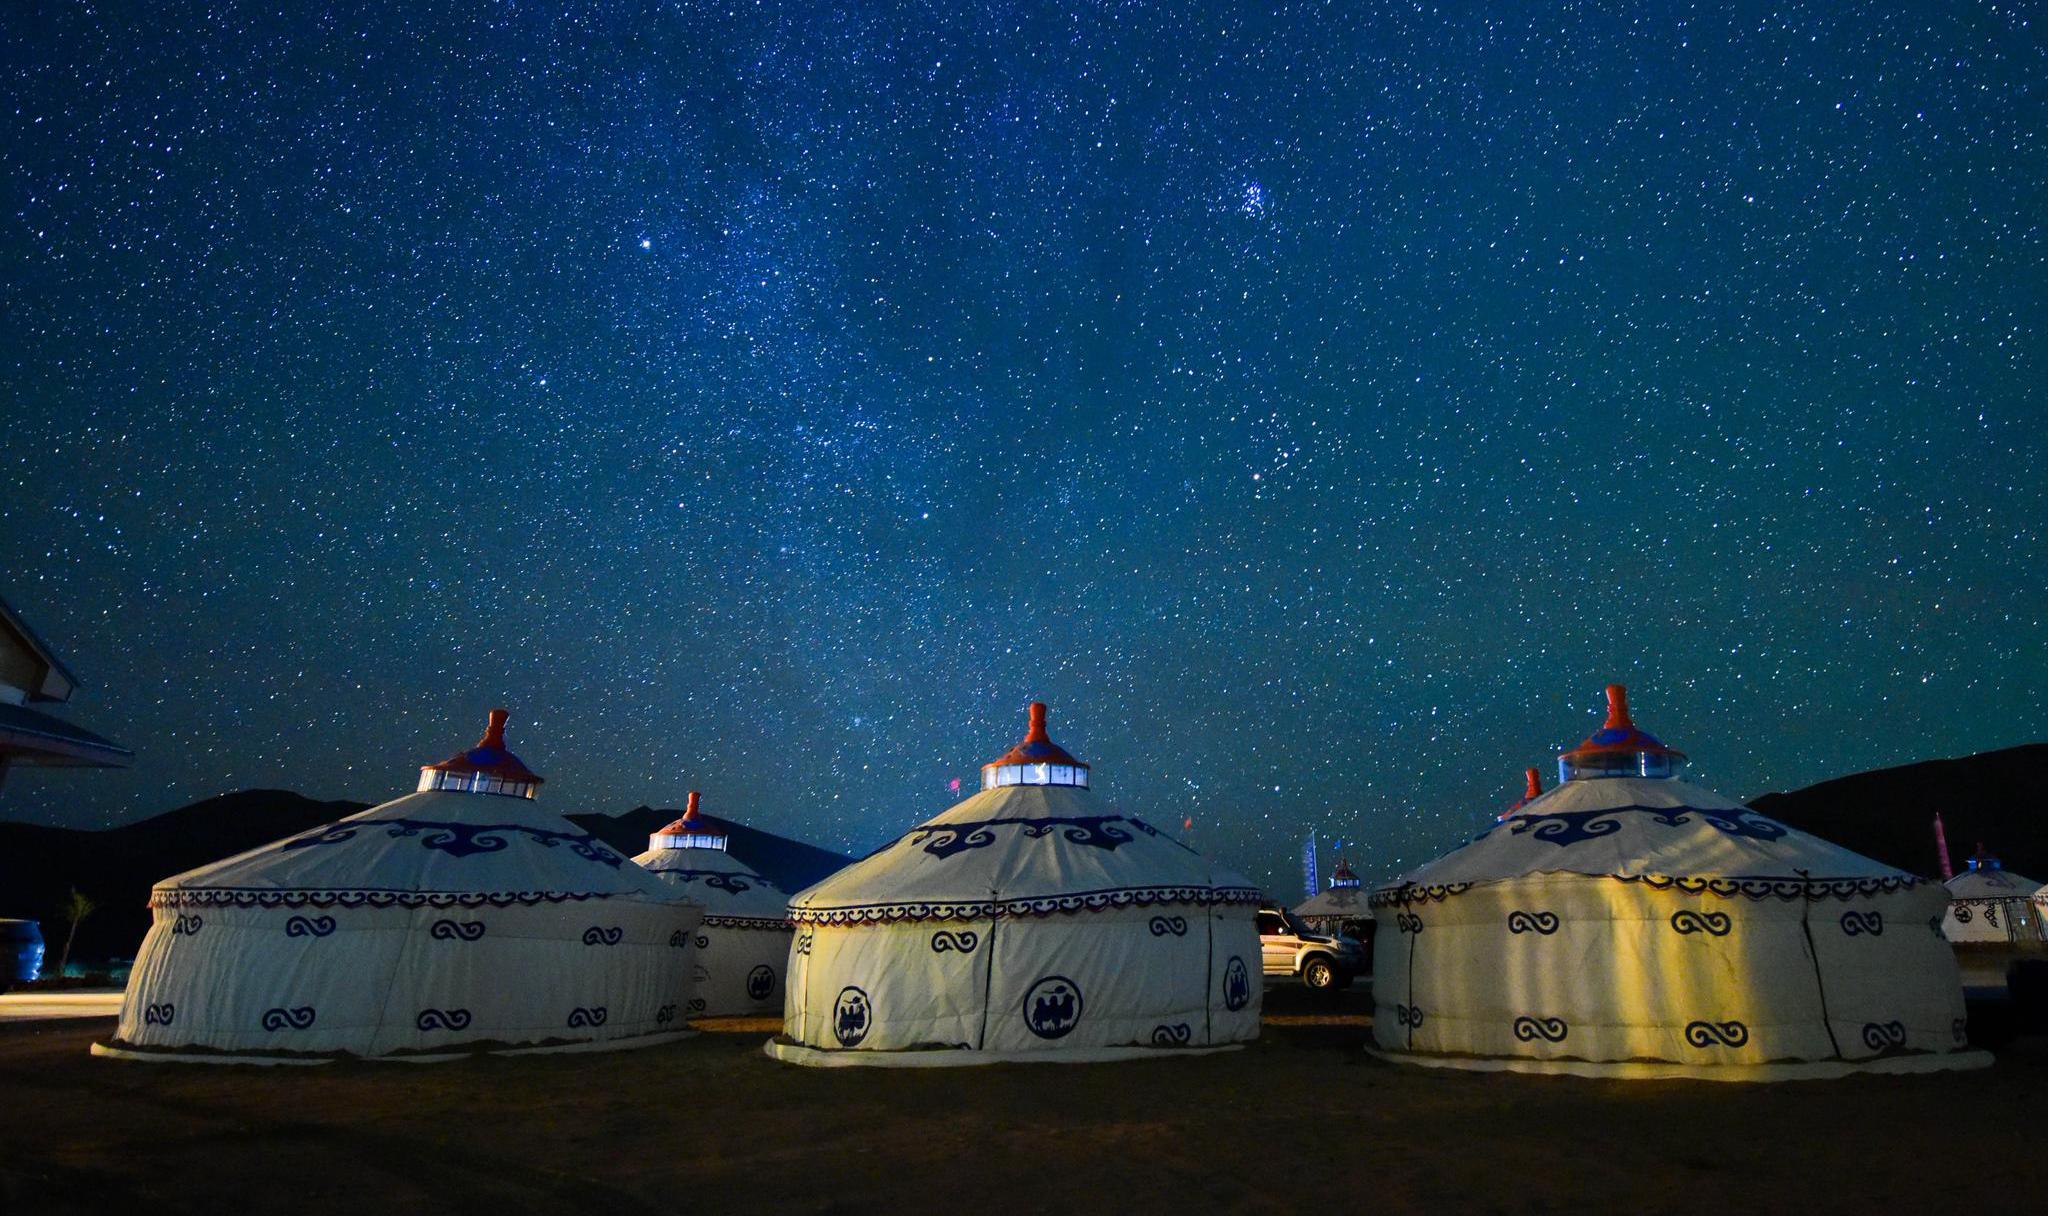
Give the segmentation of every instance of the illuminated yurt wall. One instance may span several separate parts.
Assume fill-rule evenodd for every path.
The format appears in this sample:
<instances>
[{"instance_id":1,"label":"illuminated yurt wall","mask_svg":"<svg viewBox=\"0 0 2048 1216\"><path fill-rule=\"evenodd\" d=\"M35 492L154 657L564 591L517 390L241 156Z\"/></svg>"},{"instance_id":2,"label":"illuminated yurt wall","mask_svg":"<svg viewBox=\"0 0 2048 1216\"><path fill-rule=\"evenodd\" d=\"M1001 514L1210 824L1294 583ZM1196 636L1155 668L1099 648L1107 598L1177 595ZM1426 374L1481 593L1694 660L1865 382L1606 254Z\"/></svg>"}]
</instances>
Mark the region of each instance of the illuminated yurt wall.
<instances>
[{"instance_id":1,"label":"illuminated yurt wall","mask_svg":"<svg viewBox=\"0 0 2048 1216\"><path fill-rule=\"evenodd\" d=\"M1993 944L2043 941L2042 908L2038 898L2042 884L2004 869L1999 859L1979 845L1966 870L1945 882L1949 903L1941 928L1948 941L1959 944Z\"/></svg>"},{"instance_id":2,"label":"illuminated yurt wall","mask_svg":"<svg viewBox=\"0 0 2048 1216\"><path fill-rule=\"evenodd\" d=\"M1044 705L1033 704L1026 740L982 770L982 791L792 900L793 940L783 1037L768 1046L772 1056L804 1064L966 1064L1008 1060L1107 1060L1222 1047L1256 1038L1262 997L1255 889L1152 826L1095 800L1089 767L1048 739Z\"/></svg>"},{"instance_id":3,"label":"illuminated yurt wall","mask_svg":"<svg viewBox=\"0 0 2048 1216\"><path fill-rule=\"evenodd\" d=\"M1687 758L1632 724L1624 688L1612 686L1606 726L1560 759L1561 785L1523 805L1477 840L1374 892L1378 942L1374 980L1376 1044L1391 1059L1452 1066L1619 1075L1760 1079L1977 1065L1989 1057L1969 1050L1956 961L1938 929L1947 899L1942 888L1785 826L1675 776Z\"/></svg>"},{"instance_id":4,"label":"illuminated yurt wall","mask_svg":"<svg viewBox=\"0 0 2048 1216\"><path fill-rule=\"evenodd\" d=\"M648 850L633 861L705 909L704 921L696 931L693 958L695 993L686 1007L692 1015L711 1016L774 1013L782 1008L784 971L788 960L792 926L786 914L787 894L728 852L728 835L722 826L701 815L699 792L691 791L684 815L651 836Z\"/></svg>"},{"instance_id":5,"label":"illuminated yurt wall","mask_svg":"<svg viewBox=\"0 0 2048 1216\"><path fill-rule=\"evenodd\" d=\"M534 801L542 780L504 746L505 710L494 710L483 741L448 761L423 767L418 791L329 825L165 880L150 895L155 918L132 971L115 1039L98 1053L185 1059L319 1059L337 1055L430 1057L477 1051L652 1042L681 1032L690 990L690 946L702 912L685 895Z\"/></svg>"}]
</instances>

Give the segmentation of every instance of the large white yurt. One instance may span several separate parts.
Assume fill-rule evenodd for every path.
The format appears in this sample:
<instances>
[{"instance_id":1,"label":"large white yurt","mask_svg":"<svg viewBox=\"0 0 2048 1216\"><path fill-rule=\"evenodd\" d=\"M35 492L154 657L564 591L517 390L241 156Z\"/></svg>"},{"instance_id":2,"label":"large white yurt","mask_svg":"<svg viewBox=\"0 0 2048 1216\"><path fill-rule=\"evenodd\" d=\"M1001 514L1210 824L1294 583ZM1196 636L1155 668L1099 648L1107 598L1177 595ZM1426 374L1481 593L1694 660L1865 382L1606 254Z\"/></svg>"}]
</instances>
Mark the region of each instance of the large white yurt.
<instances>
[{"instance_id":1,"label":"large white yurt","mask_svg":"<svg viewBox=\"0 0 2048 1216\"><path fill-rule=\"evenodd\" d=\"M1260 943L1254 928L1259 891L1148 824L1101 804L1090 791L1090 769L1047 738L1045 706L1032 704L1029 734L1014 750L982 768L982 791L791 900L794 923L784 1035L767 1046L771 1056L803 1064L945 1065L1016 1061L1099 1061L1222 1048L1257 1037L1262 996Z\"/></svg>"},{"instance_id":2,"label":"large white yurt","mask_svg":"<svg viewBox=\"0 0 2048 1216\"><path fill-rule=\"evenodd\" d=\"M1561 785L1527 803L1471 843L1376 891L1375 1042L1386 1058L1444 1066L1614 1076L1760 1080L1982 1065L1989 1055L1968 1049L1957 963L1938 929L1946 899L1941 887L1765 818L1746 807L1675 777L1686 757L1633 726L1624 688L1611 686L1605 727L1560 759Z\"/></svg>"},{"instance_id":3,"label":"large white yurt","mask_svg":"<svg viewBox=\"0 0 2048 1216\"><path fill-rule=\"evenodd\" d=\"M2043 941L2042 908L2038 898L2044 885L2004 869L2001 862L1980 843L1966 870L1945 882L1949 903L1941 928L1948 941L1959 944L2002 944Z\"/></svg>"},{"instance_id":4,"label":"large white yurt","mask_svg":"<svg viewBox=\"0 0 2048 1216\"><path fill-rule=\"evenodd\" d=\"M757 1015L781 1010L784 976L793 927L787 916L787 894L728 852L728 833L700 813L700 794L691 790L684 815L651 836L648 851L633 858L636 863L704 908L704 921L696 931L693 955L695 991L686 1008L692 1016Z\"/></svg>"},{"instance_id":5,"label":"large white yurt","mask_svg":"<svg viewBox=\"0 0 2048 1216\"><path fill-rule=\"evenodd\" d=\"M690 991L691 939L703 912L684 894L534 801L541 779L504 746L505 710L493 710L486 735L475 748L422 770L418 791L334 823L168 879L151 891L154 920L132 971L115 1039L95 1053L195 1060L312 1060L342 1056L430 1058L478 1051L636 1045L681 1034Z\"/></svg>"}]
</instances>

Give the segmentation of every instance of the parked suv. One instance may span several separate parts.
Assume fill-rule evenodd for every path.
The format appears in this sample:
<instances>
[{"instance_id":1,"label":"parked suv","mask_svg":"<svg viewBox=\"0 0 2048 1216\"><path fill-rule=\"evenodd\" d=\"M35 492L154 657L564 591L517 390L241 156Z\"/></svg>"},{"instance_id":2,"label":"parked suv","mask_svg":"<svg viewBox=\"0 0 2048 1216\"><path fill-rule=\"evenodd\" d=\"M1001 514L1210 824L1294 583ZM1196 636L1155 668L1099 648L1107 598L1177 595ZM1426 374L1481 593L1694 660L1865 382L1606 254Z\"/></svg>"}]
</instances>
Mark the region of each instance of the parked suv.
<instances>
[{"instance_id":1,"label":"parked suv","mask_svg":"<svg viewBox=\"0 0 2048 1216\"><path fill-rule=\"evenodd\" d=\"M1334 991L1348 987L1367 964L1364 949L1360 942L1344 936L1315 933L1277 905L1261 906L1257 918L1262 947L1264 976L1268 985L1297 978L1308 988L1319 991Z\"/></svg>"}]
</instances>

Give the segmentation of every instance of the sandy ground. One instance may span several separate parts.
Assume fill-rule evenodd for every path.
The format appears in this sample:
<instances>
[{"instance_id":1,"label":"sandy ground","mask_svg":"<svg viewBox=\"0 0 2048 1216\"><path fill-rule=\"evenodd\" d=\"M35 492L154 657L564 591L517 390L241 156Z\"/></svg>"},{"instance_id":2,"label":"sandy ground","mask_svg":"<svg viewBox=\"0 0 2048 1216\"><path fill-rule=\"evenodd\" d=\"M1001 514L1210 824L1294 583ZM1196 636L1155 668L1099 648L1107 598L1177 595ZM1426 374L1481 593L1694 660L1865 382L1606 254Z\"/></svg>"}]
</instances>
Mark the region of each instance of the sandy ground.
<instances>
[{"instance_id":1,"label":"sandy ground","mask_svg":"<svg viewBox=\"0 0 2048 1216\"><path fill-rule=\"evenodd\" d=\"M0 1211L41 1214L126 1209L160 1213L487 1212L898 1213L1523 1212L1952 1212L2030 1202L2048 1187L2035 1112L2048 1090L2048 1042L2021 1042L1985 1072L1752 1086L1460 1074L1391 1066L1367 1058L1361 999L1335 1010L1274 998L1262 1042L1242 1053L1125 1064L896 1071L799 1069L767 1061L758 1050L771 1022L727 1024L681 1044L621 1053L480 1060L435 1066L366 1063L267 1069L140 1064L90 1059L87 1044L111 1031L110 1021L42 1022L0 1028Z\"/></svg>"},{"instance_id":2,"label":"sandy ground","mask_svg":"<svg viewBox=\"0 0 2048 1216\"><path fill-rule=\"evenodd\" d=\"M123 994L121 990L77 990L52 992L13 992L0 994L0 1023L79 1018L101 1018L118 1016Z\"/></svg>"}]
</instances>

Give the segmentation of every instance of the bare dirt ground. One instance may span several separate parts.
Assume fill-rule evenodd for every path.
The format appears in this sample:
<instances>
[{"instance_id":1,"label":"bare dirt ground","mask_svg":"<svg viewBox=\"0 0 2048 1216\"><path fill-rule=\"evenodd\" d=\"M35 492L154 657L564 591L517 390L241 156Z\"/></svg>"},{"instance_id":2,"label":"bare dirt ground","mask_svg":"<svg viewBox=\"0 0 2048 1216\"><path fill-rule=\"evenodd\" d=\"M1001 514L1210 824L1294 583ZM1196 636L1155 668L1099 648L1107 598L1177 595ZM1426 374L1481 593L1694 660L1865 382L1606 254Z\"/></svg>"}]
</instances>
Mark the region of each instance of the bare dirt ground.
<instances>
[{"instance_id":1,"label":"bare dirt ground","mask_svg":"<svg viewBox=\"0 0 2048 1216\"><path fill-rule=\"evenodd\" d=\"M404 1213L451 1212L944 1213L1525 1212L1959 1212L2029 1202L2048 1189L2036 1114L2048 1091L2048 1042L2020 1042L1984 1072L1751 1086L1462 1074L1391 1066L1367 1058L1361 998L1333 1012L1284 992L1271 999L1263 1040L1243 1053L1122 1064L921 1070L806 1070L770 1062L758 1050L773 1022L727 1025L684 1043L630 1052L492 1059L434 1066L360 1063L277 1069L146 1064L90 1059L86 1048L112 1021L79 1021L0 1028L0 1209L7 1212Z\"/></svg>"}]
</instances>

